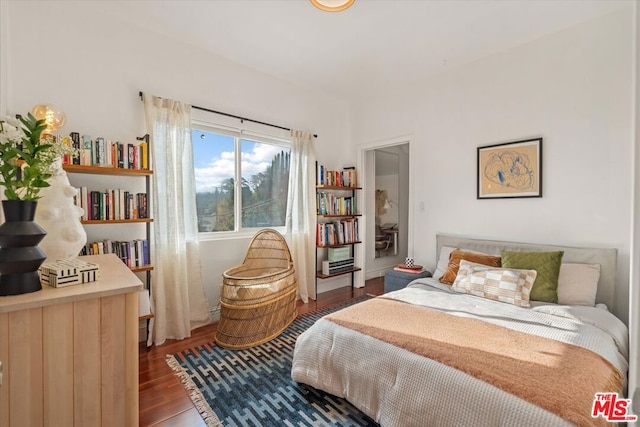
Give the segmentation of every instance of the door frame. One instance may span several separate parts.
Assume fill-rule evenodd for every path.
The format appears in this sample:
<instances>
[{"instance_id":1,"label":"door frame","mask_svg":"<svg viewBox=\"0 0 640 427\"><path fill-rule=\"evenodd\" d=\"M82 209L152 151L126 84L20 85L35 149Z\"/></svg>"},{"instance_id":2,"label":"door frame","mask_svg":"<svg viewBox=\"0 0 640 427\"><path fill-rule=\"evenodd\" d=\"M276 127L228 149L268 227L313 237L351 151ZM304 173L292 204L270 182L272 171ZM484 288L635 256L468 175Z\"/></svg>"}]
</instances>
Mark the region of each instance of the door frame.
<instances>
[{"instance_id":1,"label":"door frame","mask_svg":"<svg viewBox=\"0 0 640 427\"><path fill-rule=\"evenodd\" d=\"M406 144L408 145L409 153L409 170L408 213L407 236L407 246L408 254L413 254L414 244L414 239L412 231L414 228L414 179L415 161L412 155L412 146L413 134L409 134L373 141L356 145L357 151L357 169L359 172L359 186L362 187L358 201L360 206L359 211L361 214L359 227L361 244L356 247L355 255L357 264L363 269L356 274L354 285L356 287L363 287L365 282L366 262L366 247L369 237L366 232L369 221L375 221L375 213L367 214L364 209L368 205L370 201L367 196L367 190L369 185L375 185L375 181L374 170L368 170L366 158L367 152L382 148Z\"/></svg>"}]
</instances>

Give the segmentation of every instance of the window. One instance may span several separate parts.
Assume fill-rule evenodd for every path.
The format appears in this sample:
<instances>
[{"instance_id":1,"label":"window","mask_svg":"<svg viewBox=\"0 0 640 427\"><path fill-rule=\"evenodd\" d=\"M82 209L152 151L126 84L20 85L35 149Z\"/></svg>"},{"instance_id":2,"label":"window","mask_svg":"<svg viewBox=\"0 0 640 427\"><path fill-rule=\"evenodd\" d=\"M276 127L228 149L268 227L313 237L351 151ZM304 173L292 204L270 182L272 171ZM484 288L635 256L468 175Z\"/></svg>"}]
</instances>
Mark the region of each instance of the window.
<instances>
[{"instance_id":1,"label":"window","mask_svg":"<svg viewBox=\"0 0 640 427\"><path fill-rule=\"evenodd\" d=\"M290 149L290 141L281 138L249 133L201 123L193 123L192 134L196 188L196 202L199 232L237 232L249 229L270 227L275 228L285 226L285 221L289 173Z\"/></svg>"}]
</instances>

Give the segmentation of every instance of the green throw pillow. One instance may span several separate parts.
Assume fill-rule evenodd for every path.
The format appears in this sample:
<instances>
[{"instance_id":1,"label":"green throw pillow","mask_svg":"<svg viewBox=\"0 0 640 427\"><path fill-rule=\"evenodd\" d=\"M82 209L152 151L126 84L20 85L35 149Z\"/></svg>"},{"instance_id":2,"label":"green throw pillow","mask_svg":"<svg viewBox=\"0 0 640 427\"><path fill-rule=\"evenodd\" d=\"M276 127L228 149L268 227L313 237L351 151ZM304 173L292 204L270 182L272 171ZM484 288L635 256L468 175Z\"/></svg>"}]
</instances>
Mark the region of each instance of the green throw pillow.
<instances>
[{"instance_id":1,"label":"green throw pillow","mask_svg":"<svg viewBox=\"0 0 640 427\"><path fill-rule=\"evenodd\" d=\"M502 267L507 268L537 270L537 276L530 293L530 300L557 303L558 299L557 295L558 279L562 259L564 251L546 252L524 252L502 251L501 255L502 261Z\"/></svg>"}]
</instances>

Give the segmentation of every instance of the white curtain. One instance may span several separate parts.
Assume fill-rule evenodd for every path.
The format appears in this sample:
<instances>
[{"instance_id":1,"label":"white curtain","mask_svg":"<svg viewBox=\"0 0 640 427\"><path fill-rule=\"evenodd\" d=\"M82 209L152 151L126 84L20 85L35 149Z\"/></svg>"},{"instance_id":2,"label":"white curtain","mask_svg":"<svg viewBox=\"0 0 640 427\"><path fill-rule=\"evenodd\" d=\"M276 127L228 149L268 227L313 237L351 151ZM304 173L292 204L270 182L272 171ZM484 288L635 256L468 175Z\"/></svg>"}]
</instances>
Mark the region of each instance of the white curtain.
<instances>
[{"instance_id":1,"label":"white curtain","mask_svg":"<svg viewBox=\"0 0 640 427\"><path fill-rule=\"evenodd\" d=\"M292 256L297 275L299 296L306 304L310 298L316 299L315 278L315 233L316 227L315 222L315 154L313 144L313 135L305 132L292 130L291 135L292 146L290 164L290 171L286 223L287 234L290 235Z\"/></svg>"},{"instance_id":2,"label":"white curtain","mask_svg":"<svg viewBox=\"0 0 640 427\"><path fill-rule=\"evenodd\" d=\"M190 336L193 329L212 322L202 282L195 199L195 184L191 135L191 106L176 101L145 95L144 100L146 125L149 132L154 178L152 203L154 220L153 225L152 259L154 266L152 278L151 295L154 313L149 342L158 345L169 339L182 339Z\"/></svg>"}]
</instances>

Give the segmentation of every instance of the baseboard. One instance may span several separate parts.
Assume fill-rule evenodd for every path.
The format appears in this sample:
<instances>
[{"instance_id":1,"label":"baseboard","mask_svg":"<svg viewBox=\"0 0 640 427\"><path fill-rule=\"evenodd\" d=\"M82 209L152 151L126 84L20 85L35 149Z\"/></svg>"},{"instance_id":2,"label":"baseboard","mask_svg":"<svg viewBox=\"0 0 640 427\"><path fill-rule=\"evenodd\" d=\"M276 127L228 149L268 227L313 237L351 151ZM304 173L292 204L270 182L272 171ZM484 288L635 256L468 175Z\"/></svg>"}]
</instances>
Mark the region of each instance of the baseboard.
<instances>
[{"instance_id":1,"label":"baseboard","mask_svg":"<svg viewBox=\"0 0 640 427\"><path fill-rule=\"evenodd\" d=\"M373 279L374 278L383 277L387 271L393 269L393 266L389 266L385 267L382 267L371 270L366 271L365 274L365 280Z\"/></svg>"},{"instance_id":2,"label":"baseboard","mask_svg":"<svg viewBox=\"0 0 640 427\"><path fill-rule=\"evenodd\" d=\"M327 292L333 290L345 287L351 287L351 280L340 277L341 278L335 278L322 280L318 280L317 285L317 293L319 294Z\"/></svg>"}]
</instances>

